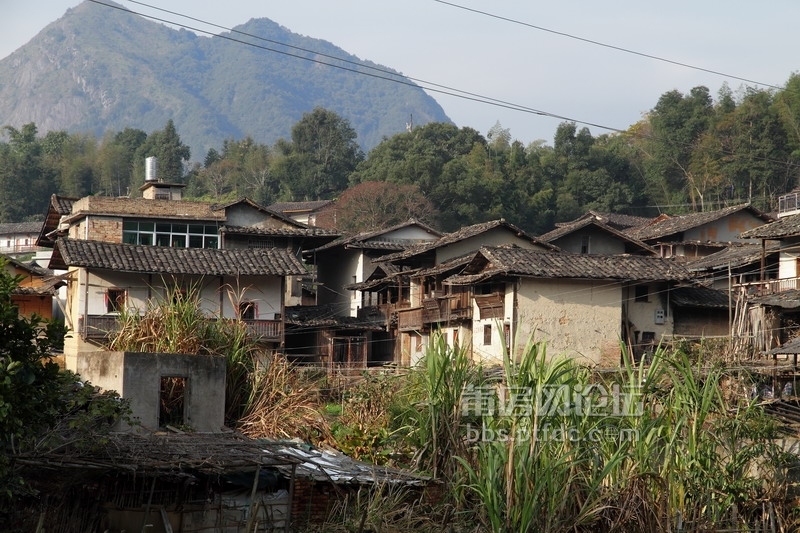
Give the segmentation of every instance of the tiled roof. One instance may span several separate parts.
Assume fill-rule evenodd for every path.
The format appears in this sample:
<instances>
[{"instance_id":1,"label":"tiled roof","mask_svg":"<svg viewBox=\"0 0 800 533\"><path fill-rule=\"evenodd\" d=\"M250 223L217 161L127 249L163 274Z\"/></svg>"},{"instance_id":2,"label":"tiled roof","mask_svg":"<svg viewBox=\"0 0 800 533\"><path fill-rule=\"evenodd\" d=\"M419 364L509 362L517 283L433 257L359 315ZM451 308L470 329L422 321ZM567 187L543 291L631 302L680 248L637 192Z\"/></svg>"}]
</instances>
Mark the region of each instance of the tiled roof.
<instances>
[{"instance_id":1,"label":"tiled roof","mask_svg":"<svg viewBox=\"0 0 800 533\"><path fill-rule=\"evenodd\" d=\"M634 238L644 241L662 238L710 223L743 210L747 210L767 222L773 220L769 216L756 209L749 204L742 204L717 210L669 217L659 218L656 222L624 232Z\"/></svg>"},{"instance_id":2,"label":"tiled roof","mask_svg":"<svg viewBox=\"0 0 800 533\"><path fill-rule=\"evenodd\" d=\"M373 322L356 317L339 315L341 308L341 304L324 304L326 305L308 306L293 306L285 307L285 323L288 325L310 327L330 327L379 330L384 329Z\"/></svg>"},{"instance_id":3,"label":"tiled roof","mask_svg":"<svg viewBox=\"0 0 800 533\"><path fill-rule=\"evenodd\" d=\"M19 223L0 223L0 234L4 235L21 234L38 234L42 228L43 222L23 222Z\"/></svg>"},{"instance_id":4,"label":"tiled roof","mask_svg":"<svg viewBox=\"0 0 800 533\"><path fill-rule=\"evenodd\" d=\"M260 205L245 197L242 197L236 200L222 204L212 204L211 209L215 211L223 211L240 204L242 204L266 214L272 217L280 220L291 226L300 228L304 228L307 226L295 220L278 211L275 211Z\"/></svg>"},{"instance_id":5,"label":"tiled roof","mask_svg":"<svg viewBox=\"0 0 800 533\"><path fill-rule=\"evenodd\" d=\"M613 213L609 213L594 211L589 211L588 214L594 216L595 218L616 229L624 229L642 226L650 222L653 219L646 217L641 217L637 216Z\"/></svg>"},{"instance_id":6,"label":"tiled roof","mask_svg":"<svg viewBox=\"0 0 800 533\"><path fill-rule=\"evenodd\" d=\"M126 272L201 275L273 275L282 276L307 274L306 269L294 255L285 249L217 249L183 248L118 244L93 241L69 239L59 239L56 243L51 264L53 268L71 266L114 270Z\"/></svg>"},{"instance_id":7,"label":"tiled roof","mask_svg":"<svg viewBox=\"0 0 800 533\"><path fill-rule=\"evenodd\" d=\"M573 224L589 218L593 218L602 222L605 224L618 230L623 230L643 226L653 221L652 218L643 217L590 210L579 218L566 222L557 223L554 225L558 228Z\"/></svg>"},{"instance_id":8,"label":"tiled roof","mask_svg":"<svg viewBox=\"0 0 800 533\"><path fill-rule=\"evenodd\" d=\"M636 281L683 281L693 279L689 271L679 262L663 258L626 255L617 255L613 256L549 252L507 247L483 247L462 274L448 278L448 282L459 284L469 284L498 275L505 275L542 278L598 279Z\"/></svg>"},{"instance_id":9,"label":"tiled roof","mask_svg":"<svg viewBox=\"0 0 800 533\"><path fill-rule=\"evenodd\" d=\"M521 229L503 219L500 219L464 227L454 232L445 234L436 240L418 244L402 252L382 257L380 261L392 261L409 258L435 249L444 247L457 242L480 235L486 232L499 227L503 227L514 233L519 237L553 250L558 250L555 246L548 244L533 236L529 235Z\"/></svg>"},{"instance_id":10,"label":"tiled roof","mask_svg":"<svg viewBox=\"0 0 800 533\"><path fill-rule=\"evenodd\" d=\"M43 246L52 247L55 239L49 235L58 229L60 221L62 217L71 213L73 203L78 200L74 198L59 196L54 193L51 197L49 206L37 240L36 245Z\"/></svg>"},{"instance_id":11,"label":"tiled roof","mask_svg":"<svg viewBox=\"0 0 800 533\"><path fill-rule=\"evenodd\" d=\"M199 202L179 200L163 200L139 198L129 198L94 196L88 196L74 202L73 207L73 217L89 215L107 215L118 216L122 215L146 217L155 217L167 219L188 219L202 221L224 221L226 216L223 209L214 209L215 205L205 202Z\"/></svg>"},{"instance_id":12,"label":"tiled roof","mask_svg":"<svg viewBox=\"0 0 800 533\"><path fill-rule=\"evenodd\" d=\"M730 305L729 297L727 292L700 286L692 287L680 287L673 289L670 293L670 300L673 305L680 307L707 308L728 308Z\"/></svg>"},{"instance_id":13,"label":"tiled roof","mask_svg":"<svg viewBox=\"0 0 800 533\"><path fill-rule=\"evenodd\" d=\"M605 223L600 219L593 216L589 216L578 220L574 222L560 226L553 230L540 236L539 239L545 242L551 243L556 240L562 237L589 226L593 226L614 236L624 241L632 244L644 250L655 253L654 249L645 243L628 235Z\"/></svg>"},{"instance_id":14,"label":"tiled roof","mask_svg":"<svg viewBox=\"0 0 800 533\"><path fill-rule=\"evenodd\" d=\"M418 226L435 236L441 236L441 233L414 219L409 220L391 227L367 232L363 232L355 235L342 237L312 251L316 252L339 246L354 248L363 248L386 249L403 250L410 246L419 243L417 242L408 240L392 239L381 240L375 238L388 233L410 226Z\"/></svg>"},{"instance_id":15,"label":"tiled roof","mask_svg":"<svg viewBox=\"0 0 800 533\"><path fill-rule=\"evenodd\" d=\"M51 197L51 205L52 209L61 215L67 215L71 213L73 204L79 199L77 198L67 197L54 194Z\"/></svg>"},{"instance_id":16,"label":"tiled roof","mask_svg":"<svg viewBox=\"0 0 800 533\"><path fill-rule=\"evenodd\" d=\"M800 235L800 213L780 218L776 221L760 226L744 232L740 235L742 238L765 239L778 239Z\"/></svg>"},{"instance_id":17,"label":"tiled roof","mask_svg":"<svg viewBox=\"0 0 800 533\"><path fill-rule=\"evenodd\" d=\"M224 233L240 235L267 236L284 236L289 237L293 236L302 237L338 237L340 234L332 230L314 227L273 228L269 227L252 227L230 226L227 225L220 228L220 233Z\"/></svg>"},{"instance_id":18,"label":"tiled roof","mask_svg":"<svg viewBox=\"0 0 800 533\"><path fill-rule=\"evenodd\" d=\"M788 309L793 309L800 308L800 290L789 290L771 294L747 298L749 302L757 304L772 306Z\"/></svg>"},{"instance_id":19,"label":"tiled roof","mask_svg":"<svg viewBox=\"0 0 800 533\"><path fill-rule=\"evenodd\" d=\"M315 201L293 202L277 202L272 204L267 207L270 210L285 214L295 212L309 212L317 210L334 202L333 200L319 200Z\"/></svg>"},{"instance_id":20,"label":"tiled roof","mask_svg":"<svg viewBox=\"0 0 800 533\"><path fill-rule=\"evenodd\" d=\"M760 262L762 251L761 245L757 243L730 243L730 245L718 252L696 259L687 258L686 267L691 271L697 271L726 268L736 268L759 262ZM771 243L766 246L766 251L767 255L779 252L779 243Z\"/></svg>"}]
</instances>

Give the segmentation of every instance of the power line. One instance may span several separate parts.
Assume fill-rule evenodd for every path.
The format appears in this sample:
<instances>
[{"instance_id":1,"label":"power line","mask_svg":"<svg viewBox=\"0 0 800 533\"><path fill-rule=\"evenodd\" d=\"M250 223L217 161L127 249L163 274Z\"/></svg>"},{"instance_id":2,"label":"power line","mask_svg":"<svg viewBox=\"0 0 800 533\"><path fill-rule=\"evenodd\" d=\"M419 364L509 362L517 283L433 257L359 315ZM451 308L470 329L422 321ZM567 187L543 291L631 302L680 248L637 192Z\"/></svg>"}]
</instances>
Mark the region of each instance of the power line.
<instances>
[{"instance_id":1,"label":"power line","mask_svg":"<svg viewBox=\"0 0 800 533\"><path fill-rule=\"evenodd\" d=\"M475 93L401 74L382 68L269 39L230 28L177 12L172 11L136 0L128 0L129 2L244 36L314 55L310 57L254 43L220 34L171 20L139 12L114 4L108 4L100 0L89 0L90 2L156 21L176 26L207 35L252 47L327 66L432 92L507 109L556 119L641 138L654 139L652 135L631 132L627 130L574 118ZM749 157L753 159L773 163L785 164L788 162L765 157ZM320 60L317 56L344 63L343 65ZM446 4L465 9L461 6L440 0L433 0ZM734 152L722 150L723 154L737 156ZM476 11L486 15L501 18L492 14ZM674 144L672 140L666 139L667 144ZM523 23L508 18L511 22Z\"/></svg>"},{"instance_id":2,"label":"power line","mask_svg":"<svg viewBox=\"0 0 800 533\"><path fill-rule=\"evenodd\" d=\"M100 0L88 0L93 3L167 24L176 26L207 35L272 52L339 69L441 94L498 107L585 125L623 134L624 129L581 120L507 101L404 75L385 69L312 50L283 43L240 31L134 0L127 1L241 35L337 61L359 67L359 69L337 64L258 44L216 33L179 22L131 10L121 6L106 3ZM366 72L360 69L367 69L375 72Z\"/></svg>"},{"instance_id":3,"label":"power line","mask_svg":"<svg viewBox=\"0 0 800 533\"><path fill-rule=\"evenodd\" d=\"M488 12L468 7L444 0L433 0L436 2L467 11L519 25L599 46L663 62L674 65L679 66L745 82L777 89L781 89L781 87L771 84L729 74L714 70L685 63L619 46L614 45L539 26L518 20L498 15Z\"/></svg>"}]
</instances>

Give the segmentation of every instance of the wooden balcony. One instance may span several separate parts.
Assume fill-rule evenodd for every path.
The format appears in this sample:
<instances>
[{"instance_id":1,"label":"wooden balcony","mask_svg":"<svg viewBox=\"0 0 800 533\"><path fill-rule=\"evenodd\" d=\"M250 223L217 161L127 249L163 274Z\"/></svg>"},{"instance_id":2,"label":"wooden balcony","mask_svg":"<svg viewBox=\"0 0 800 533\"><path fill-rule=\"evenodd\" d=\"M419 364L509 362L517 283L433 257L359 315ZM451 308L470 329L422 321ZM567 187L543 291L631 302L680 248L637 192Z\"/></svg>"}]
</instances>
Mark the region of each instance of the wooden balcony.
<instances>
[{"instance_id":1,"label":"wooden balcony","mask_svg":"<svg viewBox=\"0 0 800 533\"><path fill-rule=\"evenodd\" d=\"M772 279L768 280L752 282L734 285L734 288L739 288L743 292L749 296L763 296L787 291L800 289L800 276L794 278Z\"/></svg>"},{"instance_id":2,"label":"wooden balcony","mask_svg":"<svg viewBox=\"0 0 800 533\"><path fill-rule=\"evenodd\" d=\"M90 315L79 317L78 326L79 332L85 339L98 340L106 339L112 334L119 330L119 323L117 315ZM278 320L244 320L250 334L254 339L264 341L280 341L283 329L282 321Z\"/></svg>"},{"instance_id":3,"label":"wooden balcony","mask_svg":"<svg viewBox=\"0 0 800 533\"><path fill-rule=\"evenodd\" d=\"M466 300L458 295L432 298L427 298L423 300L423 323L428 324L433 324L458 320L464 320L471 319L473 310L468 297Z\"/></svg>"},{"instance_id":4,"label":"wooden balcony","mask_svg":"<svg viewBox=\"0 0 800 533\"><path fill-rule=\"evenodd\" d=\"M362 307L358 309L357 315L359 319L372 322L381 323L385 323L390 315L395 306L391 304L385 304L381 305L375 305Z\"/></svg>"},{"instance_id":5,"label":"wooden balcony","mask_svg":"<svg viewBox=\"0 0 800 533\"><path fill-rule=\"evenodd\" d=\"M416 308L404 309L397 309L398 323L398 329L401 331L421 330L423 326L423 312L424 310L421 306Z\"/></svg>"}]
</instances>

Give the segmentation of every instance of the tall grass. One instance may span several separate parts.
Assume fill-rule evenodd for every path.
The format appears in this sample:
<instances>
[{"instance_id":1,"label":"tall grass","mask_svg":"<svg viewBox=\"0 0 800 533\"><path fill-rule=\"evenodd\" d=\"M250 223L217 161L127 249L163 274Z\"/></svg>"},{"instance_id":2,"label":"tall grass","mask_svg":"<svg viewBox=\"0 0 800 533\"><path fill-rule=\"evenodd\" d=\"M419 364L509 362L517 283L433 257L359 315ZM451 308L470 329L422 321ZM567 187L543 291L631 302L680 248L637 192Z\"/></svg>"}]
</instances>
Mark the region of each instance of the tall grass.
<instances>
[{"instance_id":1,"label":"tall grass","mask_svg":"<svg viewBox=\"0 0 800 533\"><path fill-rule=\"evenodd\" d=\"M259 364L270 358L249 334L245 323L237 319L228 319L216 316L209 317L201 308L201 282L190 285L183 290L174 279L162 281L163 286L170 287L161 298L149 300L145 310L124 308L120 313L118 331L109 339L108 346L111 350L159 353L176 353L220 356L226 358L226 422L231 425L237 424L239 419L249 412L265 393L258 389L270 383L257 371ZM279 365L272 368L282 372ZM271 384L277 383L277 378Z\"/></svg>"},{"instance_id":2,"label":"tall grass","mask_svg":"<svg viewBox=\"0 0 800 533\"><path fill-rule=\"evenodd\" d=\"M761 507L753 502L771 502L775 531L788 530L788 508L782 505L773 479L786 479L788 464L773 426L754 401L746 398L733 403L726 399L721 385L724 369L698 370L684 353L658 350L650 366L626 364L618 373L602 376L568 358L547 356L544 344L530 344L517 362L505 355L502 382L480 390L494 401L482 414L479 431L468 427L462 437L471 437L472 446L459 454L458 461L467 477L464 488L481 502L475 515L490 531L657 531L702 530L714 527L748 528L763 519ZM782 520L776 509L785 511Z\"/></svg>"}]
</instances>

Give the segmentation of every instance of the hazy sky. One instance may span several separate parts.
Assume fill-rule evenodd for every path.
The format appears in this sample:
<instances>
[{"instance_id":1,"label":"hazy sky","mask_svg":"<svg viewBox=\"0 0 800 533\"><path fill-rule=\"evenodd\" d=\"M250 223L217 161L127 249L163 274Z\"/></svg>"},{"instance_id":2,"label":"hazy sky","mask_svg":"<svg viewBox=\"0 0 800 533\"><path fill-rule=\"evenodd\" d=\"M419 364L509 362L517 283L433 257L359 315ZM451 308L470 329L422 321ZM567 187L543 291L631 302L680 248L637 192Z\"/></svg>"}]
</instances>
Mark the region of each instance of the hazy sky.
<instances>
[{"instance_id":1,"label":"hazy sky","mask_svg":"<svg viewBox=\"0 0 800 533\"><path fill-rule=\"evenodd\" d=\"M675 89L685 93L695 86L706 85L714 96L725 81L735 91L748 83L736 77L781 87L800 64L796 46L800 4L795 0L740 1L736 0L675 0L666 3L635 0L545 2L533 0L454 0L449 4L433 0L227 0L207 3L194 0L149 0L145 3L229 28L255 18L267 17L296 33L327 40L354 55L393 68L412 78L563 117L555 118L505 108L429 91L458 126L469 126L485 134L497 122L526 144L540 138L551 144L557 126L567 118L582 124L624 129L641 118L665 92ZM0 0L0 59L8 56L81 0ZM135 1L117 0L130 10L203 27L197 22L150 9ZM726 74L721 76L586 42L591 41ZM596 136L608 130L589 125Z\"/></svg>"}]
</instances>

